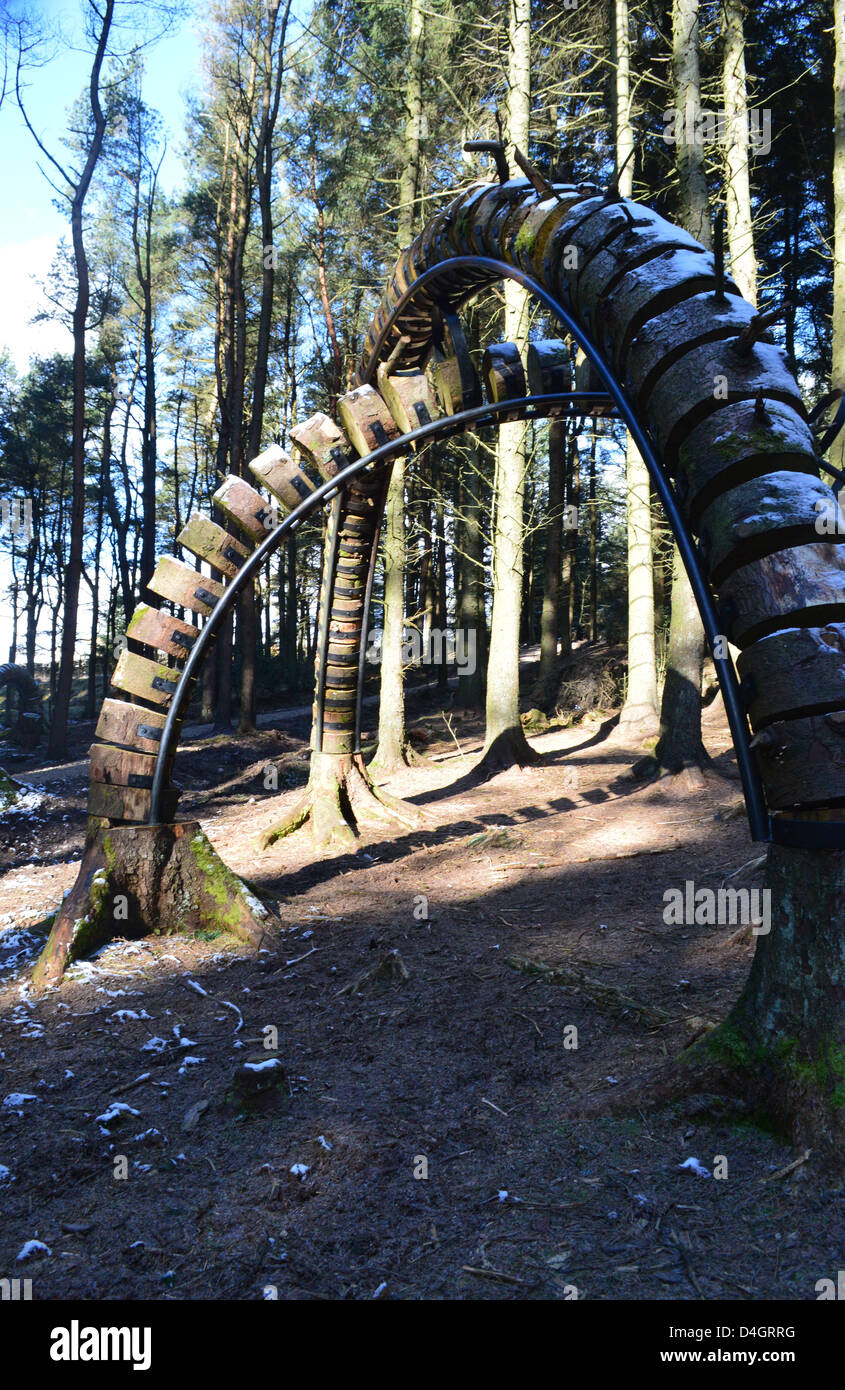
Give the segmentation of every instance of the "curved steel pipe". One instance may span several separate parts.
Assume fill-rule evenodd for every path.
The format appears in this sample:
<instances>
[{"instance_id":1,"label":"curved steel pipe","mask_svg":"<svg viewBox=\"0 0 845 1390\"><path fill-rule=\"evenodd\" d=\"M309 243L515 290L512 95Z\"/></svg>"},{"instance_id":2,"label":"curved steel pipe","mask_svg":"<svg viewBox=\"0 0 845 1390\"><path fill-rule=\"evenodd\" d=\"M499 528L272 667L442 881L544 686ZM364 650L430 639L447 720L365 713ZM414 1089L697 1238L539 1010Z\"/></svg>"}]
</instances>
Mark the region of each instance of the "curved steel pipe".
<instances>
[{"instance_id":1,"label":"curved steel pipe","mask_svg":"<svg viewBox=\"0 0 845 1390\"><path fill-rule=\"evenodd\" d=\"M628 398L608 364L577 321L546 289L525 272L504 262L481 256L459 256L443 261L423 272L403 294L382 329L360 380L370 383L391 329L417 291L431 281L459 270L490 270L491 279L509 278L517 282L543 304L552 317L557 319L580 346L598 373L645 462L668 519L693 591L714 661L739 766L751 836L754 841L768 841L771 837L771 821L765 801L760 775L751 750L748 723L739 692L739 684L730 654L718 658L715 653L716 638L721 637L715 603L698 558L698 549L687 530L672 488L663 471L648 435L639 422Z\"/></svg>"},{"instance_id":2,"label":"curved steel pipe","mask_svg":"<svg viewBox=\"0 0 845 1390\"><path fill-rule=\"evenodd\" d=\"M400 298L381 331L361 380L370 383L389 333L405 307L424 285L460 270L489 270L492 280L511 278L532 294L578 343L598 374L645 461L673 533L694 594L715 665L738 762L752 840L769 841L772 831L759 773L751 751L747 719L742 706L737 677L730 655L716 656L716 639L721 637L715 604L698 558L697 546L687 531L673 491L664 474L649 437L637 418L629 399L603 357L576 320L542 285L516 267L490 257L456 256L422 272ZM185 665L163 731L153 779L149 824L157 823L165 780L165 769L193 674L200 666L216 630L238 593L290 530L296 529L317 507L363 469L405 451L410 443L435 438L441 432L455 432L457 425L478 422L517 409L531 419L536 410L581 398L595 398L595 393L568 393L486 405L452 416L443 417L377 449L353 463L320 486L282 521L245 563L216 605Z\"/></svg>"},{"instance_id":3,"label":"curved steel pipe","mask_svg":"<svg viewBox=\"0 0 845 1390\"><path fill-rule=\"evenodd\" d=\"M270 532L244 564L228 586L210 614L182 670L162 734L154 773L148 824L157 824L166 780L165 769L175 741L177 724L187 703L190 683L203 661L218 628L241 591L287 536L348 482L367 468L380 464L405 451L411 442L426 442L441 433L458 432L466 424L494 423L499 416L508 411L519 411L526 418L544 418L549 412L569 402L575 405L597 400L595 391L530 396L519 400L485 404L454 415L441 417L355 460L329 480L323 482Z\"/></svg>"}]
</instances>

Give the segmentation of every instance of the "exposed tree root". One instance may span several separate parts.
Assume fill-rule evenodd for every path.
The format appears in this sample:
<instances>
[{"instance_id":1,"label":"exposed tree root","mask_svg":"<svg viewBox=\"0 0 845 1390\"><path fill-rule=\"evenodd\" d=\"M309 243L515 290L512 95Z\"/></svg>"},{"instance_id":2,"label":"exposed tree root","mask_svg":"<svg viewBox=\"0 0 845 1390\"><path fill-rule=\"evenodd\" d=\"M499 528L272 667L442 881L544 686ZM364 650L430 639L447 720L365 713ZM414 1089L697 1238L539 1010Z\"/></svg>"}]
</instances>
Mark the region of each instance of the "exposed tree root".
<instances>
[{"instance_id":1,"label":"exposed tree root","mask_svg":"<svg viewBox=\"0 0 845 1390\"><path fill-rule=\"evenodd\" d=\"M623 706L615 732L616 741L642 747L655 747L659 734L659 721L656 709L651 704L629 705Z\"/></svg>"},{"instance_id":2,"label":"exposed tree root","mask_svg":"<svg viewBox=\"0 0 845 1390\"><path fill-rule=\"evenodd\" d=\"M284 817L262 833L259 842L262 850L309 823L316 851L324 855L354 852L358 848L361 830L368 825L395 833L398 827L416 828L424 821L424 814L415 807L387 793L372 781L360 755L346 754L312 753L309 783L304 794Z\"/></svg>"},{"instance_id":3,"label":"exposed tree root","mask_svg":"<svg viewBox=\"0 0 845 1390\"><path fill-rule=\"evenodd\" d=\"M635 780L646 782L668 777L679 778L678 784L683 791L689 793L699 793L706 785L703 770L711 761L702 744L700 761L686 764L674 764L670 766L662 762L655 748L655 752L637 760L631 768L631 775Z\"/></svg>"},{"instance_id":4,"label":"exposed tree root","mask_svg":"<svg viewBox=\"0 0 845 1390\"><path fill-rule=\"evenodd\" d=\"M257 945L277 923L265 906L221 860L197 822L149 826L110 826L104 822L89 835L75 884L59 910L33 975L33 988L40 989L58 983L68 965L116 937L137 938L151 933L228 934Z\"/></svg>"},{"instance_id":5,"label":"exposed tree root","mask_svg":"<svg viewBox=\"0 0 845 1390\"><path fill-rule=\"evenodd\" d=\"M474 781L481 782L489 780L498 774L515 766L521 767L535 765L541 761L541 755L528 743L521 726L518 725L505 730L496 737L485 750L481 759L473 770L471 775Z\"/></svg>"},{"instance_id":6,"label":"exposed tree root","mask_svg":"<svg viewBox=\"0 0 845 1390\"><path fill-rule=\"evenodd\" d=\"M717 1095L738 1101L751 1116L800 1148L811 1148L816 1159L838 1172L845 1172L845 1015L841 1006L845 984L845 945L841 925L845 901L845 851L802 850L775 844L769 847L766 880L772 907L770 930L759 934L748 983L730 1015L717 1029L653 1073L591 1100L583 1114L635 1112L664 1105L696 1095Z\"/></svg>"}]
</instances>

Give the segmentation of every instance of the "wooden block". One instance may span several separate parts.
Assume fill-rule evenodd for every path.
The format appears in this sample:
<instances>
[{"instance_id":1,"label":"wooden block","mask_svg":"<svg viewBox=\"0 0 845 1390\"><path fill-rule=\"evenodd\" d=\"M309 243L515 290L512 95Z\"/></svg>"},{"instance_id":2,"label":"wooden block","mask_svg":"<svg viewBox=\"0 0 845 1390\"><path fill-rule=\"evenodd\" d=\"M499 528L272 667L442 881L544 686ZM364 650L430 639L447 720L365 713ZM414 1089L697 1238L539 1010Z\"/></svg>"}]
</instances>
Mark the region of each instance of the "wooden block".
<instances>
[{"instance_id":1,"label":"wooden block","mask_svg":"<svg viewBox=\"0 0 845 1390\"><path fill-rule=\"evenodd\" d=\"M128 651L122 651L110 683L117 688L161 706L168 706L175 693L181 674L175 667L153 661Z\"/></svg>"},{"instance_id":2,"label":"wooden block","mask_svg":"<svg viewBox=\"0 0 845 1390\"><path fill-rule=\"evenodd\" d=\"M569 392L572 388L571 383L572 376L569 345L562 340L549 339L529 343L527 353L527 373L528 389L532 395L538 395Z\"/></svg>"},{"instance_id":3,"label":"wooden block","mask_svg":"<svg viewBox=\"0 0 845 1390\"><path fill-rule=\"evenodd\" d=\"M341 422L347 435L360 456L366 455L400 436L401 432L384 400L372 386L362 385L341 398L338 405Z\"/></svg>"},{"instance_id":4,"label":"wooden block","mask_svg":"<svg viewBox=\"0 0 845 1390\"><path fill-rule=\"evenodd\" d=\"M153 776L157 759L155 755L126 750L109 745L96 743L89 748L90 776L92 780L108 784L151 790Z\"/></svg>"},{"instance_id":5,"label":"wooden block","mask_svg":"<svg viewBox=\"0 0 845 1390\"><path fill-rule=\"evenodd\" d=\"M836 495L821 481L803 474L783 471L760 476L722 494L702 513L699 524L699 536L712 584L719 586L730 571L748 562L765 551L778 550L825 538L817 524L830 518L832 526L838 523L845 540L845 519L839 511Z\"/></svg>"},{"instance_id":6,"label":"wooden block","mask_svg":"<svg viewBox=\"0 0 845 1390\"><path fill-rule=\"evenodd\" d=\"M779 810L802 805L816 805L842 799L845 794L845 711L773 723L762 730L752 741L770 810Z\"/></svg>"},{"instance_id":7,"label":"wooden block","mask_svg":"<svg viewBox=\"0 0 845 1390\"><path fill-rule=\"evenodd\" d=\"M354 460L355 454L342 430L328 415L322 412L318 412L302 424L295 426L290 432L290 437L300 451L325 480L329 480Z\"/></svg>"},{"instance_id":8,"label":"wooden block","mask_svg":"<svg viewBox=\"0 0 845 1390\"><path fill-rule=\"evenodd\" d=\"M185 659L199 637L199 629L149 605L141 603L136 608L126 632L127 636L152 648L178 658Z\"/></svg>"},{"instance_id":9,"label":"wooden block","mask_svg":"<svg viewBox=\"0 0 845 1390\"><path fill-rule=\"evenodd\" d=\"M524 398L527 394L525 374L521 357L517 346L513 343L499 343L488 347L484 352L482 372L488 397L491 403ZM502 416L503 419L519 417L513 416Z\"/></svg>"},{"instance_id":10,"label":"wooden block","mask_svg":"<svg viewBox=\"0 0 845 1390\"><path fill-rule=\"evenodd\" d=\"M342 754L352 752L354 747L354 729L343 732L327 729L324 724L322 743L322 751L329 753Z\"/></svg>"},{"instance_id":11,"label":"wooden block","mask_svg":"<svg viewBox=\"0 0 845 1390\"><path fill-rule=\"evenodd\" d=\"M753 306L737 295L726 295L724 300L719 300L712 294L698 294L684 300L645 323L630 347L625 366L625 385L642 410L647 410L651 393L658 378L706 334L710 340L734 340L748 325L756 312Z\"/></svg>"},{"instance_id":12,"label":"wooden block","mask_svg":"<svg viewBox=\"0 0 845 1390\"><path fill-rule=\"evenodd\" d=\"M745 399L755 400L759 392L766 399L779 400L791 406L799 416L805 413L801 392L779 348L759 341L747 356L743 356L724 340L693 346L656 379L649 398L647 420L653 431L666 468L674 472L680 446L686 434L702 420L724 408L725 403Z\"/></svg>"},{"instance_id":13,"label":"wooden block","mask_svg":"<svg viewBox=\"0 0 845 1390\"><path fill-rule=\"evenodd\" d=\"M235 576L250 552L243 544L228 533L225 529L202 514L194 514L177 537L177 542L189 551L230 577Z\"/></svg>"},{"instance_id":14,"label":"wooden block","mask_svg":"<svg viewBox=\"0 0 845 1390\"><path fill-rule=\"evenodd\" d=\"M409 433L439 418L441 413L435 394L424 373L399 371L389 373L383 362L376 371L381 396L387 404L401 433Z\"/></svg>"},{"instance_id":15,"label":"wooden block","mask_svg":"<svg viewBox=\"0 0 845 1390\"><path fill-rule=\"evenodd\" d=\"M737 646L744 647L777 629L801 626L818 626L845 621L845 547L821 542L783 550L756 560L730 574L719 589L719 612L724 634Z\"/></svg>"},{"instance_id":16,"label":"wooden block","mask_svg":"<svg viewBox=\"0 0 845 1390\"><path fill-rule=\"evenodd\" d=\"M90 781L87 807L89 816L100 817L111 822L145 823L149 818L151 803L151 790L111 785L97 781ZM180 795L176 788L166 788L163 795L161 809L163 824L173 820Z\"/></svg>"},{"instance_id":17,"label":"wooden block","mask_svg":"<svg viewBox=\"0 0 845 1390\"><path fill-rule=\"evenodd\" d=\"M549 247L561 227L570 225L572 211L584 200L584 193L571 186L558 185L559 197L552 201L548 200L536 204L521 228L514 247L517 262L522 269L538 278L542 277Z\"/></svg>"},{"instance_id":18,"label":"wooden block","mask_svg":"<svg viewBox=\"0 0 845 1390\"><path fill-rule=\"evenodd\" d=\"M479 201L473 222L472 235L475 252L480 255L496 258L498 253L498 229L507 218L516 204L528 199L533 203L537 197L527 178L521 176L510 179L506 183L490 185L490 193Z\"/></svg>"},{"instance_id":19,"label":"wooden block","mask_svg":"<svg viewBox=\"0 0 845 1390\"><path fill-rule=\"evenodd\" d=\"M315 489L314 485L300 466L279 445L272 445L249 464L250 470L279 500L287 511L292 510L308 499Z\"/></svg>"},{"instance_id":20,"label":"wooden block","mask_svg":"<svg viewBox=\"0 0 845 1390\"><path fill-rule=\"evenodd\" d=\"M213 500L221 511L253 541L259 543L279 525L278 509L267 501L243 479L230 474L213 495Z\"/></svg>"},{"instance_id":21,"label":"wooden block","mask_svg":"<svg viewBox=\"0 0 845 1390\"><path fill-rule=\"evenodd\" d=\"M165 715L128 702L106 697L103 703L94 736L100 741L128 746L142 752L157 753L166 720ZM181 725L181 720L177 728L177 738Z\"/></svg>"},{"instance_id":22,"label":"wooden block","mask_svg":"<svg viewBox=\"0 0 845 1390\"><path fill-rule=\"evenodd\" d=\"M629 346L647 321L666 311L679 302L694 295L714 292L717 287L715 263L711 253L682 248L669 251L648 261L625 276L624 293L612 295L602 304L600 316L594 307L590 317L595 317L594 334L599 348L605 347L616 364L625 363ZM737 287L725 276L725 292L739 294Z\"/></svg>"},{"instance_id":23,"label":"wooden block","mask_svg":"<svg viewBox=\"0 0 845 1390\"><path fill-rule=\"evenodd\" d=\"M845 624L831 624L824 627L790 628L779 631L750 645L738 656L737 667L750 721L755 731L778 718L795 717L845 706Z\"/></svg>"},{"instance_id":24,"label":"wooden block","mask_svg":"<svg viewBox=\"0 0 845 1390\"><path fill-rule=\"evenodd\" d=\"M598 394L606 394L606 387L593 364L582 350L578 349L576 356L575 377L575 390Z\"/></svg>"},{"instance_id":25,"label":"wooden block","mask_svg":"<svg viewBox=\"0 0 845 1390\"><path fill-rule=\"evenodd\" d=\"M702 512L721 493L763 474L787 471L818 476L818 461L809 427L790 406L777 401L765 400L763 413L758 412L753 399L728 404L692 429L679 448L677 464L677 487L684 512L695 530Z\"/></svg>"},{"instance_id":26,"label":"wooden block","mask_svg":"<svg viewBox=\"0 0 845 1390\"><path fill-rule=\"evenodd\" d=\"M555 196L540 197L532 203L523 203L508 224L503 248L504 258L519 265L530 273L535 256L542 253L542 248L549 235L577 198L576 190L571 186L558 185Z\"/></svg>"},{"instance_id":27,"label":"wooden block","mask_svg":"<svg viewBox=\"0 0 845 1390\"><path fill-rule=\"evenodd\" d=\"M204 615L209 615L224 592L224 583L206 577L186 563L168 556L159 559L156 570L146 585L150 590L178 605Z\"/></svg>"},{"instance_id":28,"label":"wooden block","mask_svg":"<svg viewBox=\"0 0 845 1390\"><path fill-rule=\"evenodd\" d=\"M592 249L576 243L575 254L564 260L564 270L570 289L570 303L580 317L590 305L598 308L603 300L624 291L623 279L656 255L664 255L671 250L686 249L695 254L703 254L704 249L691 235L645 208L629 207L632 223L623 214L611 231L601 238L597 249L594 241ZM602 220L598 214L590 220L590 227L598 231Z\"/></svg>"},{"instance_id":29,"label":"wooden block","mask_svg":"<svg viewBox=\"0 0 845 1390\"><path fill-rule=\"evenodd\" d=\"M565 304L568 300L567 267L574 257L578 259L580 254L573 242L574 235L583 222L606 204L606 200L590 185L578 189L578 194L544 230L544 244L531 258L531 269L543 283L554 287L554 291Z\"/></svg>"}]
</instances>

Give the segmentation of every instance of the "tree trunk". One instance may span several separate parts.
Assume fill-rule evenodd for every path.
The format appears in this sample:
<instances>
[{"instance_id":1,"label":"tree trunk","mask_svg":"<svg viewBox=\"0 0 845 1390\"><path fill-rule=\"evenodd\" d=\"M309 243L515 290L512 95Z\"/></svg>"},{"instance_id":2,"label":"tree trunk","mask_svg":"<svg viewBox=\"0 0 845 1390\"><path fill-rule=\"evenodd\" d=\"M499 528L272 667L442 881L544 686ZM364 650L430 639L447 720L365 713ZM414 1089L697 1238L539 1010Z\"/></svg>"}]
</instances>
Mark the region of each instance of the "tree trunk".
<instances>
[{"instance_id":1,"label":"tree trunk","mask_svg":"<svg viewBox=\"0 0 845 1390\"><path fill-rule=\"evenodd\" d=\"M566 428L563 419L553 418L549 423L548 444L548 519L546 541L543 600L541 619L540 659L537 681L532 696L533 703L542 709L547 709L557 694L559 625L559 599L562 544L564 459L566 450Z\"/></svg>"},{"instance_id":2,"label":"tree trunk","mask_svg":"<svg viewBox=\"0 0 845 1390\"><path fill-rule=\"evenodd\" d=\"M705 642L703 625L677 546L674 550L670 632L660 716L660 738L654 757L670 771L704 762L707 756L702 742L700 688ZM682 112L700 110L700 88L698 42L698 0L673 0L673 65L676 108ZM706 247L711 247L711 233L703 146L686 138L689 126L696 123L683 121L683 135L676 145L682 225Z\"/></svg>"},{"instance_id":3,"label":"tree trunk","mask_svg":"<svg viewBox=\"0 0 845 1390\"><path fill-rule=\"evenodd\" d=\"M598 639L598 561L597 550L599 527L597 505L597 487L596 454L597 437L594 431L591 444L588 491L589 507L589 641L594 644Z\"/></svg>"},{"instance_id":4,"label":"tree trunk","mask_svg":"<svg viewBox=\"0 0 845 1390\"><path fill-rule=\"evenodd\" d=\"M478 471L477 451L473 448L463 465L461 493L462 533L462 577L460 593L459 625L465 652L474 654L474 662L466 663L466 670L459 671L456 700L458 707L466 709L481 709L484 704L487 636L484 597L484 540L479 493L481 482Z\"/></svg>"},{"instance_id":5,"label":"tree trunk","mask_svg":"<svg viewBox=\"0 0 845 1390\"><path fill-rule=\"evenodd\" d=\"M404 690L402 667L402 649L404 626L405 555L405 460L397 459L394 463L386 503L384 554L384 597L378 745L373 765L378 775L388 775L407 761L405 745ZM419 179L425 26L423 0L410 0L408 65L405 92L405 121L402 168L399 181L398 251L402 251L412 240Z\"/></svg>"},{"instance_id":6,"label":"tree trunk","mask_svg":"<svg viewBox=\"0 0 845 1390\"><path fill-rule=\"evenodd\" d=\"M487 680L485 746L482 758L475 771L481 779L515 764L521 766L538 761L538 754L528 745L519 718L519 644L522 586L525 479L525 421L507 421L500 426L497 444L494 498L493 573L493 598ZM509 22L507 123L509 143L527 153L529 142L531 0L510 0ZM515 343L524 357L528 335L528 300L526 292L509 278L504 285L504 340Z\"/></svg>"},{"instance_id":7,"label":"tree trunk","mask_svg":"<svg viewBox=\"0 0 845 1390\"><path fill-rule=\"evenodd\" d=\"M89 82L89 96L93 130L82 173L73 190L71 206L71 230L77 281L77 292L73 315L73 395L71 527L69 556L65 580L60 672L52 710L48 749L50 758L64 757L67 747L67 729L74 674L79 594L83 561L85 498L85 441L86 348L85 334L90 294L88 262L84 243L82 221L84 203L101 150L106 124L100 101L99 82L113 15L114 0L105 0L95 55Z\"/></svg>"},{"instance_id":8,"label":"tree trunk","mask_svg":"<svg viewBox=\"0 0 845 1390\"><path fill-rule=\"evenodd\" d=\"M405 751L404 694L402 651L404 626L405 532L405 459L396 459L388 490L385 517L383 549L384 561L384 597L381 660L381 685L377 751L370 765L373 774L388 777L400 766L407 762Z\"/></svg>"},{"instance_id":9,"label":"tree trunk","mask_svg":"<svg viewBox=\"0 0 845 1390\"><path fill-rule=\"evenodd\" d=\"M109 827L106 822L89 837L76 882L59 910L33 975L33 989L40 990L59 982L67 966L118 936L132 938L147 935L153 926L160 935L172 932L231 935L260 946L267 931L279 925L259 900L221 860L196 821L166 825Z\"/></svg>"},{"instance_id":10,"label":"tree trunk","mask_svg":"<svg viewBox=\"0 0 845 1390\"><path fill-rule=\"evenodd\" d=\"M704 763L708 759L701 738L701 700L702 624L692 591L676 545L674 552L668 656L661 709L660 738L655 751L655 757L661 766L674 773L685 767Z\"/></svg>"},{"instance_id":11,"label":"tree trunk","mask_svg":"<svg viewBox=\"0 0 845 1390\"><path fill-rule=\"evenodd\" d=\"M723 85L725 120L725 204L731 275L744 297L756 306L757 300L757 273L750 194L748 113L744 46L743 9L741 0L723 0Z\"/></svg>"}]
</instances>

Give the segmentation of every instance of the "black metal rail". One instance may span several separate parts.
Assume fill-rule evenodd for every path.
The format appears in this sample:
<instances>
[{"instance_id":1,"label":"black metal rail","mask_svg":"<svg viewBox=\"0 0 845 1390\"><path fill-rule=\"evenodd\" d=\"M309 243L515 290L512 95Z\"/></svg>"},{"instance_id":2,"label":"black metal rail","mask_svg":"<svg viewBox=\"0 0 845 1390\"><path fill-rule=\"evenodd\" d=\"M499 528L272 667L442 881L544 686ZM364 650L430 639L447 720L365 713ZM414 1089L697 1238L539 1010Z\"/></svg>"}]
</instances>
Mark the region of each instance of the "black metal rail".
<instances>
[{"instance_id":1,"label":"black metal rail","mask_svg":"<svg viewBox=\"0 0 845 1390\"><path fill-rule=\"evenodd\" d=\"M587 407L601 399L594 391L542 395L495 403L489 402L458 414L442 417L388 443L354 461L318 487L280 522L249 557L228 585L209 616L182 670L162 733L153 779L148 824L158 824L162 797L166 784L166 766L175 746L177 726L187 703L192 683L224 618L243 589L290 534L361 472L378 466L405 452L412 443L425 443L439 436L461 432L466 425L494 424L504 412L517 412L524 419L541 419L567 405ZM584 414L585 410L572 409L574 415Z\"/></svg>"},{"instance_id":2,"label":"black metal rail","mask_svg":"<svg viewBox=\"0 0 845 1390\"><path fill-rule=\"evenodd\" d=\"M699 560L698 548L686 528L675 494L661 467L650 438L641 425L626 394L606 361L575 318L539 283L522 270L492 258L477 256L452 257L423 272L401 296L379 335L361 380L370 382L391 330L419 289L439 278L450 277L457 271L489 270L492 278L511 278L533 295L576 341L596 370L644 460L671 527L694 594L715 665L738 762L752 841L769 841L773 832L759 773L750 745L750 730L740 694L738 678L730 655L716 656L724 643L716 644L716 637L721 637L715 604Z\"/></svg>"},{"instance_id":3,"label":"black metal rail","mask_svg":"<svg viewBox=\"0 0 845 1390\"><path fill-rule=\"evenodd\" d=\"M692 587L716 669L738 763L751 837L755 841L825 848L845 847L845 822L822 822L770 816L750 741L750 732L731 655L716 655L723 645L716 608L700 559L698 547L687 530L674 491L659 462L651 439L640 423L625 392L607 362L574 317L544 287L520 269L490 257L458 255L424 271L401 296L380 333L360 381L370 383L390 333L405 308L426 285L461 271L489 271L492 280L511 278L535 297L583 350L605 387L607 396L626 425L645 463L665 512ZM162 735L153 781L149 823L157 823L178 721L187 702L191 684L222 621L237 596L283 539L360 472L388 462L412 445L461 432L467 425L493 423L503 414L517 411L521 419L544 418L553 410L565 407L569 415L586 414L602 399L593 392L572 392L485 404L426 424L352 462L291 512L246 561L213 609L182 672ZM371 598L373 570L371 562L362 626L362 653L366 640L366 625ZM361 682L359 678L356 718L356 748L360 740ZM477 282L462 296L450 296L450 307L480 291ZM359 677L364 664L359 659Z\"/></svg>"}]
</instances>

